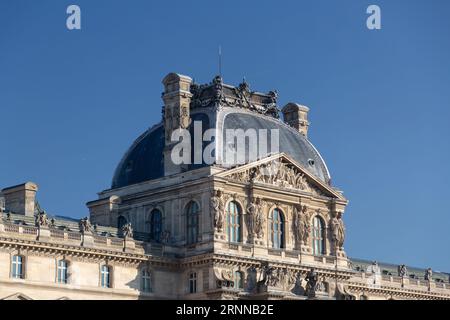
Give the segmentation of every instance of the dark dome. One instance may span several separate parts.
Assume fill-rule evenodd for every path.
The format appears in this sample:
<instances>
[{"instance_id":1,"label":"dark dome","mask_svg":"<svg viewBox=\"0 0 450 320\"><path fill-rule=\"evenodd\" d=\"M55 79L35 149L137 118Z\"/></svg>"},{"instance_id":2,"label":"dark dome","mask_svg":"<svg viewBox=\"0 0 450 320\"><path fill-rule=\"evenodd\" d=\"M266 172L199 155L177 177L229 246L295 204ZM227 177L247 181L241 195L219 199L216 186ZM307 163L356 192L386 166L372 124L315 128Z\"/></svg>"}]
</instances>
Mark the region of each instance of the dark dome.
<instances>
[{"instance_id":1,"label":"dark dome","mask_svg":"<svg viewBox=\"0 0 450 320\"><path fill-rule=\"evenodd\" d=\"M279 151L287 154L320 180L329 183L330 177L324 161L316 149L302 134L285 124L281 120L251 112L238 108L223 108L219 111L205 110L191 115L193 120L201 120L203 124L203 130L215 126L223 134L218 134L216 138L223 140L226 129L267 129L270 133L270 129L279 129ZM112 188L118 188L145 181L159 178L164 176L163 150L164 146L164 130L162 122L148 130L137 139L125 154L116 169L112 183ZM225 154L227 146L223 144L223 153ZM190 170L199 166L190 166Z\"/></svg>"},{"instance_id":2,"label":"dark dome","mask_svg":"<svg viewBox=\"0 0 450 320\"><path fill-rule=\"evenodd\" d=\"M219 121L223 117L223 133L227 129L237 129L241 128L245 130L250 128L257 129L266 129L269 131L272 129L279 129L279 152L287 154L312 174L321 180L329 184L330 180L330 176L325 163L320 155L313 145L301 134L296 130L287 125L280 120L257 114L234 109L222 112L222 117L219 114Z\"/></svg>"},{"instance_id":3,"label":"dark dome","mask_svg":"<svg viewBox=\"0 0 450 320\"><path fill-rule=\"evenodd\" d=\"M118 188L137 183L158 178L164 176L163 156L164 140L164 129L162 124L158 124L144 133L136 140L125 154L116 169L112 183L112 188Z\"/></svg>"}]
</instances>

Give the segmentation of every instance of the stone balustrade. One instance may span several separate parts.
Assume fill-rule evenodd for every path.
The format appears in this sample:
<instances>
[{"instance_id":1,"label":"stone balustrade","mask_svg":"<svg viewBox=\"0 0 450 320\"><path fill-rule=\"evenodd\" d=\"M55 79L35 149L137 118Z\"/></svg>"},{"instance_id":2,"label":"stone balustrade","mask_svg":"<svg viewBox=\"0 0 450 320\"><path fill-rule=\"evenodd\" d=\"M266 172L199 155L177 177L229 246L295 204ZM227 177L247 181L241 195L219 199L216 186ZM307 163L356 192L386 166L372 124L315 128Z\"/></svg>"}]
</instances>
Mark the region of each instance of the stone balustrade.
<instances>
[{"instance_id":1,"label":"stone balustrade","mask_svg":"<svg viewBox=\"0 0 450 320\"><path fill-rule=\"evenodd\" d=\"M130 238L123 238L100 235L93 232L83 233L79 231L66 230L50 227L39 227L27 225L23 225L12 222L0 220L0 236L15 237L19 237L26 240L33 240L43 242L49 242L53 243L61 242L65 244L86 247L93 247L101 249L128 251L135 251L144 252L144 247L141 242Z\"/></svg>"}]
</instances>

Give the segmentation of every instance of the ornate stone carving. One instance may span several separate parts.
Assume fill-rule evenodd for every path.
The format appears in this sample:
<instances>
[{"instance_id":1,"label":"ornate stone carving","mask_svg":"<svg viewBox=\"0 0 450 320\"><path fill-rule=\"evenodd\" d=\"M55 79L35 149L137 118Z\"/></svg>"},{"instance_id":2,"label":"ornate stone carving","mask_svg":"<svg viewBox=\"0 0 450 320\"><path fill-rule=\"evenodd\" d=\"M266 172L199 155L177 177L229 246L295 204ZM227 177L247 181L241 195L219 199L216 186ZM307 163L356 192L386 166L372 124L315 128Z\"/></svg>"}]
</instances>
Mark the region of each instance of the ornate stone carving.
<instances>
[{"instance_id":1,"label":"ornate stone carving","mask_svg":"<svg viewBox=\"0 0 450 320\"><path fill-rule=\"evenodd\" d=\"M295 240L298 245L302 244L307 245L311 230L310 224L308 221L307 206L295 205L293 209L293 230Z\"/></svg>"},{"instance_id":2,"label":"ornate stone carving","mask_svg":"<svg viewBox=\"0 0 450 320\"><path fill-rule=\"evenodd\" d=\"M316 296L316 291L318 291L319 276L318 275L314 268L310 268L312 269L307 273L306 279L305 277L306 285L306 295L310 298L315 298Z\"/></svg>"},{"instance_id":3,"label":"ornate stone carving","mask_svg":"<svg viewBox=\"0 0 450 320\"><path fill-rule=\"evenodd\" d=\"M279 110L277 104L278 93L275 91L271 91L266 94L257 93L250 90L248 83L245 80L236 87L224 85L221 76L216 76L210 84L200 85L193 83L190 87L190 91L193 95L191 101L191 108L198 108L212 106L218 109L222 106L226 106L236 108L243 108L276 118L279 118Z\"/></svg>"},{"instance_id":4,"label":"ornate stone carving","mask_svg":"<svg viewBox=\"0 0 450 320\"><path fill-rule=\"evenodd\" d=\"M122 233L125 238L133 238L133 229L131 223L126 223L122 228Z\"/></svg>"},{"instance_id":5,"label":"ornate stone carving","mask_svg":"<svg viewBox=\"0 0 450 320\"><path fill-rule=\"evenodd\" d=\"M253 197L251 201L247 207L246 221L249 238L252 239L256 236L259 240L264 236L264 216L262 212L262 208L261 199Z\"/></svg>"},{"instance_id":6,"label":"ornate stone carving","mask_svg":"<svg viewBox=\"0 0 450 320\"><path fill-rule=\"evenodd\" d=\"M318 188L309 183L305 174L292 165L278 160L274 160L267 163L262 164L256 167L251 168L231 174L229 178L236 181L244 183L248 183L252 182L273 185L284 188L296 189L311 193L314 195L324 195L322 191Z\"/></svg>"},{"instance_id":7,"label":"ornate stone carving","mask_svg":"<svg viewBox=\"0 0 450 320\"><path fill-rule=\"evenodd\" d=\"M267 287L272 287L281 289L287 291L291 290L297 282L297 276L296 272L292 271L287 268L277 268L270 266L266 263L262 265L260 275L260 279L257 284L259 291L267 290Z\"/></svg>"},{"instance_id":8,"label":"ornate stone carving","mask_svg":"<svg viewBox=\"0 0 450 320\"><path fill-rule=\"evenodd\" d=\"M214 219L214 225L215 229L219 232L223 231L224 220L225 208L225 204L223 192L220 190L215 190L214 193L213 197L211 199L210 206Z\"/></svg>"},{"instance_id":9,"label":"ornate stone carving","mask_svg":"<svg viewBox=\"0 0 450 320\"><path fill-rule=\"evenodd\" d=\"M403 277L407 277L408 273L406 266L406 265L403 264L398 266L398 276Z\"/></svg>"},{"instance_id":10,"label":"ornate stone carving","mask_svg":"<svg viewBox=\"0 0 450 320\"><path fill-rule=\"evenodd\" d=\"M222 271L221 275L223 280L228 281L233 281L233 272L230 270L222 270Z\"/></svg>"},{"instance_id":11,"label":"ornate stone carving","mask_svg":"<svg viewBox=\"0 0 450 320\"><path fill-rule=\"evenodd\" d=\"M257 285L257 270L255 266L252 266L247 269L246 286L246 290L250 292L254 291L256 289Z\"/></svg>"},{"instance_id":12,"label":"ornate stone carving","mask_svg":"<svg viewBox=\"0 0 450 320\"><path fill-rule=\"evenodd\" d=\"M342 212L336 212L331 219L330 224L332 232L332 239L336 250L342 250L345 238L345 228L344 224L342 220Z\"/></svg>"},{"instance_id":13,"label":"ornate stone carving","mask_svg":"<svg viewBox=\"0 0 450 320\"><path fill-rule=\"evenodd\" d=\"M79 223L79 228L82 233L84 233L91 232L92 228L92 226L88 218L89 217L84 217L86 218L81 219Z\"/></svg>"},{"instance_id":14,"label":"ornate stone carving","mask_svg":"<svg viewBox=\"0 0 450 320\"><path fill-rule=\"evenodd\" d=\"M234 287L234 278L233 271L229 269L215 268L214 269L214 273L216 278L216 282L217 288L229 288Z\"/></svg>"}]
</instances>

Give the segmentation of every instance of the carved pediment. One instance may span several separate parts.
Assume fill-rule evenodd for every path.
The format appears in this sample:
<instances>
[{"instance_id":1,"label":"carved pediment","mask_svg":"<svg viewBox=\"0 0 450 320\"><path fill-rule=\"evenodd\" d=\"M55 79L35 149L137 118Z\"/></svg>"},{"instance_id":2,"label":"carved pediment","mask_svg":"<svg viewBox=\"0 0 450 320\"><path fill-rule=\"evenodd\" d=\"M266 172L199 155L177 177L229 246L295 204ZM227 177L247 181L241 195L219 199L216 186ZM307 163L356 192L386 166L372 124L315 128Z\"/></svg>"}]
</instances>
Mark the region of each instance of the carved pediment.
<instances>
[{"instance_id":1,"label":"carved pediment","mask_svg":"<svg viewBox=\"0 0 450 320\"><path fill-rule=\"evenodd\" d=\"M217 175L228 180L247 184L252 183L256 185L259 184L274 186L278 188L307 192L315 196L322 196L343 199L343 196L328 185L315 177L293 160L283 153L273 156L223 172Z\"/></svg>"},{"instance_id":2,"label":"carved pediment","mask_svg":"<svg viewBox=\"0 0 450 320\"><path fill-rule=\"evenodd\" d=\"M6 297L0 300L33 300L33 299L26 295L19 292L12 295Z\"/></svg>"}]
</instances>

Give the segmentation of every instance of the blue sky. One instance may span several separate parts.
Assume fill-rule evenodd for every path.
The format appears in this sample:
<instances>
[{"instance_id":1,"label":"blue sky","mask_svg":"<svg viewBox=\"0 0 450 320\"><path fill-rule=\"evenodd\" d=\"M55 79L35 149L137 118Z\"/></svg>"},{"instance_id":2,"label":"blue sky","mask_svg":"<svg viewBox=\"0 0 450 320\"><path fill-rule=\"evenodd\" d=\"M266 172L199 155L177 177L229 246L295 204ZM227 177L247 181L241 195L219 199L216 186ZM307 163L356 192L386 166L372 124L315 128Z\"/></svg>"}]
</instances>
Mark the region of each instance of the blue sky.
<instances>
[{"instance_id":1,"label":"blue sky","mask_svg":"<svg viewBox=\"0 0 450 320\"><path fill-rule=\"evenodd\" d=\"M450 271L450 212L447 199L450 191L450 60L450 1L418 1L330 1L84 1L37 1L0 1L0 188L31 180L39 184L39 202L52 214L82 217L88 214L85 202L96 199L96 193L109 187L115 167L132 141L161 117L161 78L173 71L193 76L197 82L209 82L217 73L217 48L221 44L223 55L223 76L226 83L237 84L245 77L252 89L260 91L278 89L280 106L292 100L310 106L310 138L326 160L333 178L333 184L343 190L350 203L345 214L347 232L346 251L350 256ZM66 27L66 7L71 4L80 5L82 13L82 30L69 32ZM366 8L371 4L380 5L382 15L382 30L371 31L366 28Z\"/></svg>"}]
</instances>

